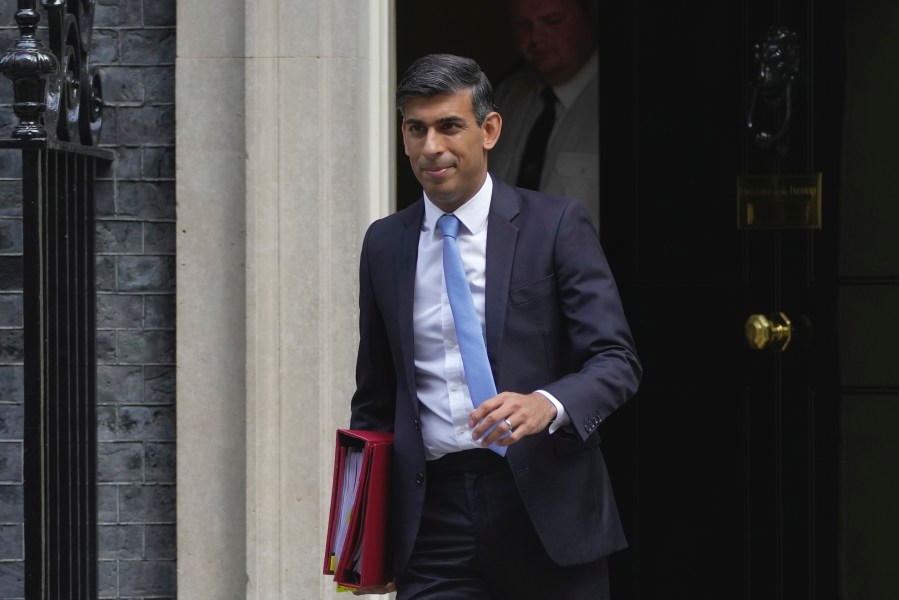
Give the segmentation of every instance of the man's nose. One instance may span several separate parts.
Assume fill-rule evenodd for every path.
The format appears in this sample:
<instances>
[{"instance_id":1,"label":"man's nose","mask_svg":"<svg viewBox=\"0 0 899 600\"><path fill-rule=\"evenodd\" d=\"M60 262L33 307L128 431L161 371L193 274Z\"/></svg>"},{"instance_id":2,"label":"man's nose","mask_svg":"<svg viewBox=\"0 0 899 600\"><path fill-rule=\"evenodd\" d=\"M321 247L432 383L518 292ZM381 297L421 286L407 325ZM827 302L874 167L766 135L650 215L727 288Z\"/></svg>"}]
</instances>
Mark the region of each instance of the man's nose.
<instances>
[{"instance_id":1,"label":"man's nose","mask_svg":"<svg viewBox=\"0 0 899 600\"><path fill-rule=\"evenodd\" d=\"M433 129L429 129L426 134L423 148L423 152L429 156L433 156L442 153L443 149L442 137L438 132Z\"/></svg>"}]
</instances>

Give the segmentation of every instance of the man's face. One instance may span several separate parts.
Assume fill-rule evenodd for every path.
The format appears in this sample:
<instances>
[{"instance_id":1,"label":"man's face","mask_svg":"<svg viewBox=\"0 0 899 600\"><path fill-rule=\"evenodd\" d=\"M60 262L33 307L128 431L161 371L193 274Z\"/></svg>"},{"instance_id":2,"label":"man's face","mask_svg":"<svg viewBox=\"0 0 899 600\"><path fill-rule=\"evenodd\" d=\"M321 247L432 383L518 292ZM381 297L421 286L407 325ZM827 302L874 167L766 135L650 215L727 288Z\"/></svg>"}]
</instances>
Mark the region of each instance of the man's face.
<instances>
[{"instance_id":1,"label":"man's face","mask_svg":"<svg viewBox=\"0 0 899 600\"><path fill-rule=\"evenodd\" d=\"M478 190L485 180L487 172L487 154L499 138L501 127L501 118L497 112L491 112L480 127L476 124L470 91L466 90L457 94L436 96L428 98L412 98L405 104L402 132L405 151L415 175L430 199L445 212L452 212L471 198Z\"/></svg>"},{"instance_id":2,"label":"man's face","mask_svg":"<svg viewBox=\"0 0 899 600\"><path fill-rule=\"evenodd\" d=\"M563 83L572 77L587 62L595 46L594 20L576 0L508 0L509 17L516 46L525 59L534 66L545 82L554 85Z\"/></svg>"}]
</instances>

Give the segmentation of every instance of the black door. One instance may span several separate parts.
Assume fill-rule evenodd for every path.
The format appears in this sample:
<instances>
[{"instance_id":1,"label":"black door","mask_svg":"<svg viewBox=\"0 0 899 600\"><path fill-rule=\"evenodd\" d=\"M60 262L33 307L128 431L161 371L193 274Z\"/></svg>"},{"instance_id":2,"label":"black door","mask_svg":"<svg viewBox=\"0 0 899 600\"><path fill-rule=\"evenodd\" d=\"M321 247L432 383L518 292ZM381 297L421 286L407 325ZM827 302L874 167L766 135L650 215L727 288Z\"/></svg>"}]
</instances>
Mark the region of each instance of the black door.
<instances>
[{"instance_id":1,"label":"black door","mask_svg":"<svg viewBox=\"0 0 899 600\"><path fill-rule=\"evenodd\" d=\"M631 547L613 558L614 599L699 598L721 599L834 598L837 594L837 440L839 400L835 327L836 223L842 92L842 19L840 3L810 0L708 1L637 0L603 4L601 24L601 237L620 286L646 371L640 395L604 425L605 447ZM743 230L737 228L737 177L741 175L822 174L823 228ZM751 100L757 70L753 48L773 25L795 34L798 70L790 86L790 106L771 89ZM783 351L750 349L744 335L744 322L753 314L786 315L792 325L792 339ZM774 144L757 137L760 131L775 135L790 115L784 135ZM753 130L746 127L753 111Z\"/></svg>"}]
</instances>

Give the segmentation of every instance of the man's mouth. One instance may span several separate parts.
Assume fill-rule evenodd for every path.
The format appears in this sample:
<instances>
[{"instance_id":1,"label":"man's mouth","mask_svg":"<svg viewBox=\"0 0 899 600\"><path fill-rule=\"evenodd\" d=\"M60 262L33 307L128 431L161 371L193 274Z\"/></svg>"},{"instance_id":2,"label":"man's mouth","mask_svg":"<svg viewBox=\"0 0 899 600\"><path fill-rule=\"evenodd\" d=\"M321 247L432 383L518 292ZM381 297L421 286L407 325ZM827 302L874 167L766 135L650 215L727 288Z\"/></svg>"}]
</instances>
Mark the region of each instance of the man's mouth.
<instances>
[{"instance_id":1,"label":"man's mouth","mask_svg":"<svg viewBox=\"0 0 899 600\"><path fill-rule=\"evenodd\" d=\"M440 177L444 175L448 172L451 167L447 166L433 166L431 167L424 167L424 172L433 177Z\"/></svg>"}]
</instances>

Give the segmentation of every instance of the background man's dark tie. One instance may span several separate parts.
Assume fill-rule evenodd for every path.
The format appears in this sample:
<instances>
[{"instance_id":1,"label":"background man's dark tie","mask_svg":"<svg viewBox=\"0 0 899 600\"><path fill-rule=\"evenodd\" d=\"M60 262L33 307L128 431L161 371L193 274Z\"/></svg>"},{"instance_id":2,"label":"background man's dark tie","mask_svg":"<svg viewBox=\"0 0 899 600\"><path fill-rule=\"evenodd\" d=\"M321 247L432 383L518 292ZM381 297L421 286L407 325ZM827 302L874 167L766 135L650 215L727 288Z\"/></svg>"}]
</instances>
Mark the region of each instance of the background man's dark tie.
<instances>
[{"instance_id":1,"label":"background man's dark tie","mask_svg":"<svg viewBox=\"0 0 899 600\"><path fill-rule=\"evenodd\" d=\"M534 124L528 136L520 167L516 184L519 187L535 190L539 188L543 168L547 145L555 120L555 107L556 97L551 87L546 87L541 92L541 97L543 101L543 109Z\"/></svg>"}]
</instances>

